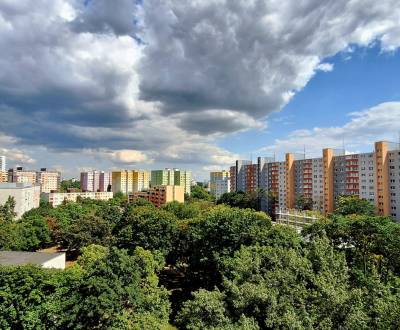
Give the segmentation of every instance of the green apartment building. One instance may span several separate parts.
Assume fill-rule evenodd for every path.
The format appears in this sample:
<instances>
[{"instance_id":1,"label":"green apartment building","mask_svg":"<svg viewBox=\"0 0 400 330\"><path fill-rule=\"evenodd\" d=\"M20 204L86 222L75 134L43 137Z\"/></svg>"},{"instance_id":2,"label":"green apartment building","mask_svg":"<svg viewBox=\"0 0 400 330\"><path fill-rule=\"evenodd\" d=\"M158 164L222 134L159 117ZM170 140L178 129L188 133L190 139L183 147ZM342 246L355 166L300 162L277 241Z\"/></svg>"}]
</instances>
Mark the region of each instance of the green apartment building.
<instances>
[{"instance_id":1,"label":"green apartment building","mask_svg":"<svg viewBox=\"0 0 400 330\"><path fill-rule=\"evenodd\" d=\"M155 170L151 171L151 185L152 187L160 185L171 185L184 186L184 193L191 194L191 184L192 176L190 171L175 169L165 169L163 170Z\"/></svg>"}]
</instances>

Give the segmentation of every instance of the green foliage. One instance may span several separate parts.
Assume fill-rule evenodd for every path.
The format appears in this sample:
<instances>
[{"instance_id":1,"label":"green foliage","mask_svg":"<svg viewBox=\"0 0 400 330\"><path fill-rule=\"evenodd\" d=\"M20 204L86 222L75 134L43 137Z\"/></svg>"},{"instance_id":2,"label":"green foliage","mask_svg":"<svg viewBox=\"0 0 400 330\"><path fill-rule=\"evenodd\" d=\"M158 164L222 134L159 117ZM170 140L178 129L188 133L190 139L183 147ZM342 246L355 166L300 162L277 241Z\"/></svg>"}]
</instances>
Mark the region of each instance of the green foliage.
<instances>
[{"instance_id":1,"label":"green foliage","mask_svg":"<svg viewBox=\"0 0 400 330\"><path fill-rule=\"evenodd\" d=\"M134 250L131 257L126 251L113 248L109 250L99 247L89 247L84 250L83 256L78 261L78 265L65 271L53 271L31 266L19 267L0 267L0 328L7 329L140 329L143 324L157 324L159 328L168 326L169 305L167 291L163 288L158 286L158 279L156 273L162 265L162 259L148 251L138 248Z\"/></svg>"},{"instance_id":2,"label":"green foliage","mask_svg":"<svg viewBox=\"0 0 400 330\"><path fill-rule=\"evenodd\" d=\"M178 220L174 215L164 210L161 210L154 207L142 206L133 208L124 218L115 230L116 234L116 244L121 248L125 248L132 249L138 246L148 249L161 251L166 256L173 248L178 235Z\"/></svg>"},{"instance_id":3,"label":"green foliage","mask_svg":"<svg viewBox=\"0 0 400 330\"><path fill-rule=\"evenodd\" d=\"M313 202L311 198L306 197L303 195L298 195L296 198L295 204L295 208L298 210L313 210Z\"/></svg>"},{"instance_id":4,"label":"green foliage","mask_svg":"<svg viewBox=\"0 0 400 330\"><path fill-rule=\"evenodd\" d=\"M376 214L376 210L374 205L370 202L368 200L362 199L356 196L338 196L338 204L334 214L345 215L352 215L352 214L372 216Z\"/></svg>"},{"instance_id":5,"label":"green foliage","mask_svg":"<svg viewBox=\"0 0 400 330\"><path fill-rule=\"evenodd\" d=\"M214 201L215 199L205 188L199 185L196 185L191 188L191 193L188 199L189 200L197 200ZM186 197L185 200L187 199Z\"/></svg>"},{"instance_id":6,"label":"green foliage","mask_svg":"<svg viewBox=\"0 0 400 330\"><path fill-rule=\"evenodd\" d=\"M16 205L14 197L11 196L10 195L4 205L0 205L0 224L8 223L12 223L16 215L15 211L14 213L15 205Z\"/></svg>"},{"instance_id":7,"label":"green foliage","mask_svg":"<svg viewBox=\"0 0 400 330\"><path fill-rule=\"evenodd\" d=\"M162 209L170 213L174 214L177 218L181 220L188 219L192 219L199 215L201 211L201 207L199 203L195 202L191 203L180 203L176 201L173 201L162 206Z\"/></svg>"},{"instance_id":8,"label":"green foliage","mask_svg":"<svg viewBox=\"0 0 400 330\"><path fill-rule=\"evenodd\" d=\"M260 196L256 193L258 192L248 193L243 192L239 191L241 192L232 192L223 194L219 199L218 198L217 204L223 204L228 205L232 207L244 208L248 208L256 210L259 210L259 198Z\"/></svg>"},{"instance_id":9,"label":"green foliage","mask_svg":"<svg viewBox=\"0 0 400 330\"><path fill-rule=\"evenodd\" d=\"M80 181L75 181L71 179L67 180L62 180L60 186L61 193L62 192L67 192L69 188L70 189L80 189Z\"/></svg>"}]
</instances>

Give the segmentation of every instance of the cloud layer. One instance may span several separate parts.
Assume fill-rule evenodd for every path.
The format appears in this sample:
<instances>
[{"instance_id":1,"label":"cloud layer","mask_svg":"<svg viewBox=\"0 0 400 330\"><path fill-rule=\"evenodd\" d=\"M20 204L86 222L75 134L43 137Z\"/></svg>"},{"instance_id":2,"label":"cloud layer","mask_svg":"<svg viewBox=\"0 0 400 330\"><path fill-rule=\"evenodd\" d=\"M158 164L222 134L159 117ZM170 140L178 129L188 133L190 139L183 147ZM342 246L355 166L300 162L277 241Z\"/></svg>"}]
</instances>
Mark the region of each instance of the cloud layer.
<instances>
[{"instance_id":1,"label":"cloud layer","mask_svg":"<svg viewBox=\"0 0 400 330\"><path fill-rule=\"evenodd\" d=\"M0 133L12 138L3 149L12 150L15 157L27 163L44 158L44 154L71 153L79 157L96 154L114 165L159 163L206 167L225 166L238 156L215 145L215 139L238 131L265 128L268 115L283 108L298 91L302 89L318 70L328 72L335 68L324 59L354 45L366 46L379 41L383 51L392 51L400 45L400 8L396 0L375 1L371 0L310 0L306 1L246 0L194 0L190 1L172 0L92 0L88 1L78 0L3 0L0 4L0 109L1 114Z\"/></svg>"}]
</instances>

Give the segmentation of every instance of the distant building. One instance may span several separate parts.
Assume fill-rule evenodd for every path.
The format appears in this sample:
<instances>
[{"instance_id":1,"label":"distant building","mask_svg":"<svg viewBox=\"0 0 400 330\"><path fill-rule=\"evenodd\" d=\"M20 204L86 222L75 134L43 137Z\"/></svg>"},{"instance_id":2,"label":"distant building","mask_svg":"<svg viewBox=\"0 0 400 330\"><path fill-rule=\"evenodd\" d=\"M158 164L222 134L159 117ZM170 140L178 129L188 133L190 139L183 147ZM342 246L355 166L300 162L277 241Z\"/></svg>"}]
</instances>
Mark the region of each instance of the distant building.
<instances>
[{"instance_id":1,"label":"distant building","mask_svg":"<svg viewBox=\"0 0 400 330\"><path fill-rule=\"evenodd\" d=\"M121 192L127 195L130 193L139 192L143 190L148 189L150 185L150 172L145 170L124 170L120 171L112 171L112 190L114 193Z\"/></svg>"},{"instance_id":2,"label":"distant building","mask_svg":"<svg viewBox=\"0 0 400 330\"><path fill-rule=\"evenodd\" d=\"M18 167L16 168L8 170L8 182L15 183L24 183L39 184L41 187L41 193L48 193L54 191L58 191L60 188L61 177L61 173L57 171L53 171L43 168L39 171L30 170L26 170L22 167Z\"/></svg>"},{"instance_id":3,"label":"distant building","mask_svg":"<svg viewBox=\"0 0 400 330\"><path fill-rule=\"evenodd\" d=\"M111 184L111 172L95 171L97 170L93 171L81 172L80 177L80 186L82 191L95 192L99 191L100 192L104 192L108 191Z\"/></svg>"},{"instance_id":4,"label":"distant building","mask_svg":"<svg viewBox=\"0 0 400 330\"><path fill-rule=\"evenodd\" d=\"M8 174L6 168L6 157L4 156L0 156L0 183L4 182L8 182Z\"/></svg>"},{"instance_id":5,"label":"distant building","mask_svg":"<svg viewBox=\"0 0 400 330\"><path fill-rule=\"evenodd\" d=\"M0 156L0 172L6 172L6 156Z\"/></svg>"},{"instance_id":6,"label":"distant building","mask_svg":"<svg viewBox=\"0 0 400 330\"><path fill-rule=\"evenodd\" d=\"M61 180L61 172L48 170L46 168L42 168L41 170L36 173L36 183L40 184L42 193L46 193L55 192L60 190Z\"/></svg>"},{"instance_id":7,"label":"distant building","mask_svg":"<svg viewBox=\"0 0 400 330\"><path fill-rule=\"evenodd\" d=\"M16 219L18 219L26 212L34 208L39 207L40 201L40 186L35 184L27 183L0 183L0 204L2 205L8 200L9 196L13 197L15 201L16 205L15 207Z\"/></svg>"},{"instance_id":8,"label":"distant building","mask_svg":"<svg viewBox=\"0 0 400 330\"><path fill-rule=\"evenodd\" d=\"M113 198L113 192L73 192L69 193L46 193L42 195L46 202L50 203L54 208L60 205L64 202L76 202L79 197L83 199L87 198L97 200L109 200Z\"/></svg>"},{"instance_id":9,"label":"distant building","mask_svg":"<svg viewBox=\"0 0 400 330\"><path fill-rule=\"evenodd\" d=\"M153 203L156 207L160 207L160 206L169 202L175 201L183 203L184 201L184 186L165 185L163 186L156 186L151 188L146 191L132 193L128 195L130 203L136 199L141 198L148 200Z\"/></svg>"},{"instance_id":10,"label":"distant building","mask_svg":"<svg viewBox=\"0 0 400 330\"><path fill-rule=\"evenodd\" d=\"M151 186L153 187L163 185L167 185L184 186L184 193L190 194L191 192L192 177L192 173L189 171L177 169L167 169L161 170L155 170L151 171Z\"/></svg>"},{"instance_id":11,"label":"distant building","mask_svg":"<svg viewBox=\"0 0 400 330\"><path fill-rule=\"evenodd\" d=\"M66 255L65 253L57 253L35 252L6 251L0 251L0 265L5 266L13 266L34 265L41 266L42 268L65 269Z\"/></svg>"},{"instance_id":12,"label":"distant building","mask_svg":"<svg viewBox=\"0 0 400 330\"><path fill-rule=\"evenodd\" d=\"M223 171L218 171L210 172L210 181L209 185L210 189L210 193L218 199L221 195L225 193L230 192L230 173L229 171L221 170Z\"/></svg>"}]
</instances>

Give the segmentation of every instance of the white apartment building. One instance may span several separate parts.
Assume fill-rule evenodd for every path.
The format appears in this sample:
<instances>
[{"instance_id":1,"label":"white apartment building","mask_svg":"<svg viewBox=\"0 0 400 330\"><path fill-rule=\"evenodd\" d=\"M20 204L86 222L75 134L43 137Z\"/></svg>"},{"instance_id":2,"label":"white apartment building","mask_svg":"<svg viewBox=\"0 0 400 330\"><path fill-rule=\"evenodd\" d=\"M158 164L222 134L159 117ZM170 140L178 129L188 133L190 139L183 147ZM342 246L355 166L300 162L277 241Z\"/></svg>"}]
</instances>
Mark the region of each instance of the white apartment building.
<instances>
[{"instance_id":1,"label":"white apartment building","mask_svg":"<svg viewBox=\"0 0 400 330\"><path fill-rule=\"evenodd\" d=\"M6 172L6 156L0 156L0 172Z\"/></svg>"},{"instance_id":2,"label":"white apartment building","mask_svg":"<svg viewBox=\"0 0 400 330\"><path fill-rule=\"evenodd\" d=\"M113 192L73 192L69 193L46 193L42 195L46 201L54 207L60 206L63 202L76 202L79 197L83 199L87 198L97 200L109 200L113 198Z\"/></svg>"},{"instance_id":3,"label":"white apartment building","mask_svg":"<svg viewBox=\"0 0 400 330\"><path fill-rule=\"evenodd\" d=\"M224 177L218 178L215 179L214 184L215 189L213 194L217 200L218 199L224 194L230 192L230 180L229 175L228 177Z\"/></svg>"},{"instance_id":4,"label":"white apartment building","mask_svg":"<svg viewBox=\"0 0 400 330\"><path fill-rule=\"evenodd\" d=\"M16 215L16 219L18 219L26 212L34 208L39 207L40 201L40 185L33 185L29 183L0 183L0 204L2 205L8 200L9 196L13 197L16 203L15 210Z\"/></svg>"},{"instance_id":5,"label":"white apartment building","mask_svg":"<svg viewBox=\"0 0 400 330\"><path fill-rule=\"evenodd\" d=\"M94 170L95 171L91 171L81 172L80 177L80 185L82 191L95 192L99 191L100 192L104 192L108 191L109 187L111 184L111 172L98 171Z\"/></svg>"}]
</instances>

